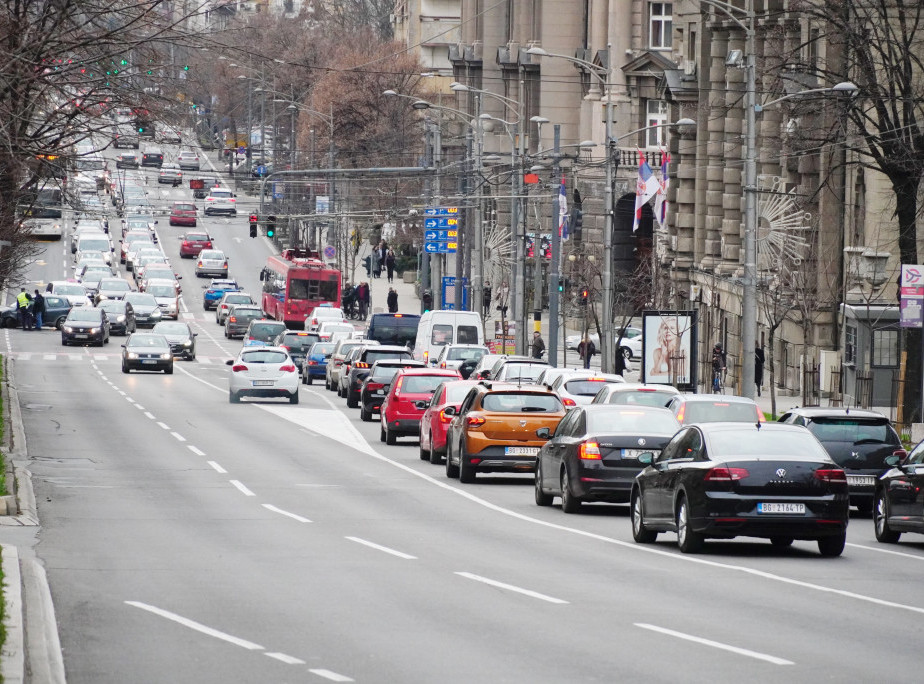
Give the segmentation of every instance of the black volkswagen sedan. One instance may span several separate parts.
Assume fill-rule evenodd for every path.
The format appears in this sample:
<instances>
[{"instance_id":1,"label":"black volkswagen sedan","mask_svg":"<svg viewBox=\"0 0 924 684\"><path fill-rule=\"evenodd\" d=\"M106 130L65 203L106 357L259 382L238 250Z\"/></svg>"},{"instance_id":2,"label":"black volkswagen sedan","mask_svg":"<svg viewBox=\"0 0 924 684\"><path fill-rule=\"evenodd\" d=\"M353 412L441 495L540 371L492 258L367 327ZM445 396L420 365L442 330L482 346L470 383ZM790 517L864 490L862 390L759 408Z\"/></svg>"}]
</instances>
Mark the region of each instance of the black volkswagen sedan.
<instances>
[{"instance_id":1,"label":"black volkswagen sedan","mask_svg":"<svg viewBox=\"0 0 924 684\"><path fill-rule=\"evenodd\" d=\"M739 536L767 538L776 546L788 546L795 540L816 540L822 556L839 556L844 549L848 519L848 495L846 473L828 455L816 438L803 427L777 424L710 423L687 426L672 439L658 457L643 453L638 460L647 467L638 475L631 496L632 535L637 543L652 543L660 532L676 532L682 553L699 553L706 538L730 539Z\"/></svg>"},{"instance_id":2,"label":"black volkswagen sedan","mask_svg":"<svg viewBox=\"0 0 924 684\"><path fill-rule=\"evenodd\" d=\"M169 344L164 336L148 332L133 333L122 346L122 373L128 373L132 370L145 370L162 371L166 374L173 374L173 356Z\"/></svg>"},{"instance_id":3,"label":"black volkswagen sedan","mask_svg":"<svg viewBox=\"0 0 924 684\"><path fill-rule=\"evenodd\" d=\"M66 346L73 343L92 343L101 346L110 340L110 325L107 314L101 309L89 307L74 307L68 314L61 327L62 345Z\"/></svg>"},{"instance_id":4,"label":"black volkswagen sedan","mask_svg":"<svg viewBox=\"0 0 924 684\"><path fill-rule=\"evenodd\" d=\"M577 513L583 502L627 503L636 477L643 467L638 459L643 453L657 457L681 426L672 413L664 408L644 406L586 405L571 410L555 429L554 434L539 450L535 481L535 502L541 506L549 506L555 496L560 496L564 513ZM549 438L549 428L541 428L539 437Z\"/></svg>"},{"instance_id":5,"label":"black volkswagen sedan","mask_svg":"<svg viewBox=\"0 0 924 684\"><path fill-rule=\"evenodd\" d=\"M920 442L905 459L897 454L886 457L885 462L890 469L876 482L873 515L875 534L878 541L882 543L897 543L902 533L909 532L924 534L924 442Z\"/></svg>"}]
</instances>

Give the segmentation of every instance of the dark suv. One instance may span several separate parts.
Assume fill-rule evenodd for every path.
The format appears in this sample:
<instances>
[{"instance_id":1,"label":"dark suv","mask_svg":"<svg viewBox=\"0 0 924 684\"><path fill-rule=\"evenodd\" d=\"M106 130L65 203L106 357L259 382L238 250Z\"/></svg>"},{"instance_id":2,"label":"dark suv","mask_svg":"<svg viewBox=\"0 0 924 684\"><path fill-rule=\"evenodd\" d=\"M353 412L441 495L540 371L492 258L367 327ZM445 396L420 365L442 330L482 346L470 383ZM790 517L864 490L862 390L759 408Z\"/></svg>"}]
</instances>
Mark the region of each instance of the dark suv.
<instances>
[{"instance_id":1,"label":"dark suv","mask_svg":"<svg viewBox=\"0 0 924 684\"><path fill-rule=\"evenodd\" d=\"M377 361L388 359L405 360L412 360L413 356L410 350L405 347L388 345L377 345L363 348L358 354L354 356L346 383L345 395L348 408L358 408L362 384L368 375L373 364Z\"/></svg>"},{"instance_id":2,"label":"dark suv","mask_svg":"<svg viewBox=\"0 0 924 684\"><path fill-rule=\"evenodd\" d=\"M858 409L824 408L791 408L778 421L807 427L822 444L832 459L846 471L851 504L863 513L871 511L877 482L882 474L890 469L885 460L894 455L904 458L906 454L899 437L887 418L878 412Z\"/></svg>"}]
</instances>

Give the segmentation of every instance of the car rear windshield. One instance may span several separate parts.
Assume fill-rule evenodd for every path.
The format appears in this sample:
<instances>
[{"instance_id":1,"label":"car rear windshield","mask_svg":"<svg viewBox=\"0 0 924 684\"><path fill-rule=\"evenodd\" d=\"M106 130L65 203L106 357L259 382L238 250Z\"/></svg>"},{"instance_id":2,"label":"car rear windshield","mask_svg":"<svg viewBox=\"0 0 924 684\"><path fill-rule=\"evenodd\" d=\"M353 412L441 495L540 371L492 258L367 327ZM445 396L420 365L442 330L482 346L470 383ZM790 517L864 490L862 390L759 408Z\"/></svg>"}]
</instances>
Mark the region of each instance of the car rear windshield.
<instances>
[{"instance_id":1,"label":"car rear windshield","mask_svg":"<svg viewBox=\"0 0 924 684\"><path fill-rule=\"evenodd\" d=\"M446 380L445 376L425 376L413 375L411 376L405 376L402 385L402 392L411 393L428 394L432 394L439 385Z\"/></svg>"},{"instance_id":2,"label":"car rear windshield","mask_svg":"<svg viewBox=\"0 0 924 684\"><path fill-rule=\"evenodd\" d=\"M249 295L229 294L230 295L225 295L224 302L226 304L244 304L253 303Z\"/></svg>"},{"instance_id":3,"label":"car rear windshield","mask_svg":"<svg viewBox=\"0 0 924 684\"><path fill-rule=\"evenodd\" d=\"M251 337L257 339L264 341L268 341L272 339L285 329L285 325L281 323L259 323L253 325L251 329Z\"/></svg>"},{"instance_id":4,"label":"car rear windshield","mask_svg":"<svg viewBox=\"0 0 924 684\"><path fill-rule=\"evenodd\" d=\"M557 412L563 410L563 406L557 396L532 393L498 392L485 395L483 402L483 410L497 412Z\"/></svg>"},{"instance_id":5,"label":"car rear windshield","mask_svg":"<svg viewBox=\"0 0 924 684\"><path fill-rule=\"evenodd\" d=\"M202 233L190 233L186 235L186 241L203 242L209 241L209 235Z\"/></svg>"},{"instance_id":6,"label":"car rear windshield","mask_svg":"<svg viewBox=\"0 0 924 684\"><path fill-rule=\"evenodd\" d=\"M309 352L313 355L330 355L333 351L335 344L333 343L315 343L312 347L311 345Z\"/></svg>"},{"instance_id":7,"label":"car rear windshield","mask_svg":"<svg viewBox=\"0 0 924 684\"><path fill-rule=\"evenodd\" d=\"M688 423L709 422L748 422L755 423L758 419L757 410L753 404L740 402L687 402L683 419Z\"/></svg>"},{"instance_id":8,"label":"car rear windshield","mask_svg":"<svg viewBox=\"0 0 924 684\"><path fill-rule=\"evenodd\" d=\"M462 384L451 384L447 385L447 389L445 402L449 404L460 404L473 386L467 382Z\"/></svg>"},{"instance_id":9,"label":"car rear windshield","mask_svg":"<svg viewBox=\"0 0 924 684\"><path fill-rule=\"evenodd\" d=\"M315 335L305 335L301 336L297 335L291 335L284 338L280 343L293 350L306 351L308 350L319 341L319 337Z\"/></svg>"},{"instance_id":10,"label":"car rear windshield","mask_svg":"<svg viewBox=\"0 0 924 684\"><path fill-rule=\"evenodd\" d=\"M818 441L805 432L793 431L760 430L749 428L742 430L725 430L715 431L710 434L708 441L709 456L711 460L769 456L794 460L829 461L830 457Z\"/></svg>"},{"instance_id":11,"label":"car rear windshield","mask_svg":"<svg viewBox=\"0 0 924 684\"><path fill-rule=\"evenodd\" d=\"M894 432L890 427L886 419L826 418L814 418L808 425L809 430L821 441L826 442L836 441L854 443L863 442L894 443L898 442Z\"/></svg>"},{"instance_id":12,"label":"car rear windshield","mask_svg":"<svg viewBox=\"0 0 924 684\"><path fill-rule=\"evenodd\" d=\"M508 381L515 382L521 381L534 382L544 370L548 369L548 365L537 366L526 364L510 364L504 372L504 379Z\"/></svg>"},{"instance_id":13,"label":"car rear windshield","mask_svg":"<svg viewBox=\"0 0 924 684\"><path fill-rule=\"evenodd\" d=\"M411 359L412 355L408 352L381 350L383 351L374 350L370 350L366 352L364 361L371 366L375 361L387 359Z\"/></svg>"},{"instance_id":14,"label":"car rear windshield","mask_svg":"<svg viewBox=\"0 0 924 684\"><path fill-rule=\"evenodd\" d=\"M447 360L479 360L486 352L486 350L474 348L453 348L448 351Z\"/></svg>"},{"instance_id":15,"label":"car rear windshield","mask_svg":"<svg viewBox=\"0 0 924 684\"><path fill-rule=\"evenodd\" d=\"M678 422L668 410L658 411L634 410L628 408L587 412L587 432L599 434L620 433L629 433L639 435L655 434L660 435L673 435L679 428Z\"/></svg>"},{"instance_id":16,"label":"car rear windshield","mask_svg":"<svg viewBox=\"0 0 924 684\"><path fill-rule=\"evenodd\" d=\"M277 364L284 363L288 357L285 353L277 351L250 351L242 353L241 360L245 363L252 363L261 364L270 363Z\"/></svg>"},{"instance_id":17,"label":"car rear windshield","mask_svg":"<svg viewBox=\"0 0 924 684\"><path fill-rule=\"evenodd\" d=\"M216 250L202 250L199 255L200 260L224 260L225 257L222 251Z\"/></svg>"},{"instance_id":18,"label":"car rear windshield","mask_svg":"<svg viewBox=\"0 0 924 684\"><path fill-rule=\"evenodd\" d=\"M146 292L156 297L173 297L176 295L176 291L174 287L169 285L150 285L146 288Z\"/></svg>"},{"instance_id":19,"label":"car rear windshield","mask_svg":"<svg viewBox=\"0 0 924 684\"><path fill-rule=\"evenodd\" d=\"M85 238L80 240L78 247L78 250L82 252L87 251L102 252L110 250L110 244L108 239L89 239Z\"/></svg>"},{"instance_id":20,"label":"car rear windshield","mask_svg":"<svg viewBox=\"0 0 924 684\"><path fill-rule=\"evenodd\" d=\"M196 211L196 206L192 204L175 204L173 208L178 211Z\"/></svg>"},{"instance_id":21,"label":"car rear windshield","mask_svg":"<svg viewBox=\"0 0 924 684\"><path fill-rule=\"evenodd\" d=\"M403 346L409 344L413 345L416 341L418 325L420 320L419 316L399 316L385 314L381 315L374 315L369 327L367 337L384 345L394 345Z\"/></svg>"},{"instance_id":22,"label":"car rear windshield","mask_svg":"<svg viewBox=\"0 0 924 684\"><path fill-rule=\"evenodd\" d=\"M234 317L235 321L239 321L243 319L248 321L262 316L262 310L253 308L234 308L231 312L231 316Z\"/></svg>"},{"instance_id":23,"label":"car rear windshield","mask_svg":"<svg viewBox=\"0 0 924 684\"><path fill-rule=\"evenodd\" d=\"M657 390L637 390L633 391L614 392L609 398L607 403L611 404L628 405L641 405L659 407L664 407L676 393Z\"/></svg>"},{"instance_id":24,"label":"car rear windshield","mask_svg":"<svg viewBox=\"0 0 924 684\"><path fill-rule=\"evenodd\" d=\"M564 383L564 387L567 392L573 395L580 396L595 396L602 387L606 384L615 381L600 379L590 379L584 378L571 380Z\"/></svg>"},{"instance_id":25,"label":"car rear windshield","mask_svg":"<svg viewBox=\"0 0 924 684\"><path fill-rule=\"evenodd\" d=\"M374 370L370 377L370 380L382 383L390 383L391 381L401 368L400 366L377 366Z\"/></svg>"}]
</instances>

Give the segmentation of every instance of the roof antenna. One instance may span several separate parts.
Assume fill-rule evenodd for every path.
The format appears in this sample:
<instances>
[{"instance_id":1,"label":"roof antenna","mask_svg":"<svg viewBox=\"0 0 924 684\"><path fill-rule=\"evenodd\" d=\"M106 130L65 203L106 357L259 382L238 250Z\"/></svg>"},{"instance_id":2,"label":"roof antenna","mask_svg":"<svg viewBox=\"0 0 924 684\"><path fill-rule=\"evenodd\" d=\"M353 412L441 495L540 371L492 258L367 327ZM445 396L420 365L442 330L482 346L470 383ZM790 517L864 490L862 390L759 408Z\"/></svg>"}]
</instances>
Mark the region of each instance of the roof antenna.
<instances>
[{"instance_id":1,"label":"roof antenna","mask_svg":"<svg viewBox=\"0 0 924 684\"><path fill-rule=\"evenodd\" d=\"M761 429L761 422L758 421L756 424L756 427L758 431Z\"/></svg>"}]
</instances>

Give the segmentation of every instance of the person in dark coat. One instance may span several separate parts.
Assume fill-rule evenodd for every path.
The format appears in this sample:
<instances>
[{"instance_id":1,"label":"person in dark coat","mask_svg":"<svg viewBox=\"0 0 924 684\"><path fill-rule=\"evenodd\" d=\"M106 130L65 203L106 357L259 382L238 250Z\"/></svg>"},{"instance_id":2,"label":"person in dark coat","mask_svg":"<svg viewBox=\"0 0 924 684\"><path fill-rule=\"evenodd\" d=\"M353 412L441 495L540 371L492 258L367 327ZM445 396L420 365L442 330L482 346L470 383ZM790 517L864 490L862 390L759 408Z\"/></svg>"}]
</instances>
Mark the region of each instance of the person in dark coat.
<instances>
[{"instance_id":1,"label":"person in dark coat","mask_svg":"<svg viewBox=\"0 0 924 684\"><path fill-rule=\"evenodd\" d=\"M586 337L578 346L578 352L583 360L585 369L590 369L590 361L596 350L595 345L589 337Z\"/></svg>"},{"instance_id":2,"label":"person in dark coat","mask_svg":"<svg viewBox=\"0 0 924 684\"><path fill-rule=\"evenodd\" d=\"M618 375L623 376L627 369L626 357L621 349L617 347L615 357L614 370L614 374Z\"/></svg>"},{"instance_id":3,"label":"person in dark coat","mask_svg":"<svg viewBox=\"0 0 924 684\"><path fill-rule=\"evenodd\" d=\"M761 396L761 391L765 362L765 351L756 344L755 345L755 371L754 375L757 392L757 396Z\"/></svg>"},{"instance_id":4,"label":"person in dark coat","mask_svg":"<svg viewBox=\"0 0 924 684\"><path fill-rule=\"evenodd\" d=\"M389 249L385 257L384 261L387 272L387 278L388 282L393 282L394 272L395 267L396 263L396 257L393 249Z\"/></svg>"},{"instance_id":5,"label":"person in dark coat","mask_svg":"<svg viewBox=\"0 0 924 684\"><path fill-rule=\"evenodd\" d=\"M532 343L532 358L541 359L545 351L546 347L539 331L534 331Z\"/></svg>"},{"instance_id":6,"label":"person in dark coat","mask_svg":"<svg viewBox=\"0 0 924 684\"><path fill-rule=\"evenodd\" d=\"M355 297L359 307L359 313L362 320L366 319L371 299L370 287L366 281L362 281L355 289Z\"/></svg>"},{"instance_id":7,"label":"person in dark coat","mask_svg":"<svg viewBox=\"0 0 924 684\"><path fill-rule=\"evenodd\" d=\"M387 301L388 311L391 313L398 313L398 297L397 293L393 288L389 288L389 291L387 297Z\"/></svg>"},{"instance_id":8,"label":"person in dark coat","mask_svg":"<svg viewBox=\"0 0 924 684\"><path fill-rule=\"evenodd\" d=\"M35 328L41 330L43 326L43 318L45 311L45 301L43 296L38 289L35 289L35 293L33 299L33 314L35 321Z\"/></svg>"}]
</instances>

